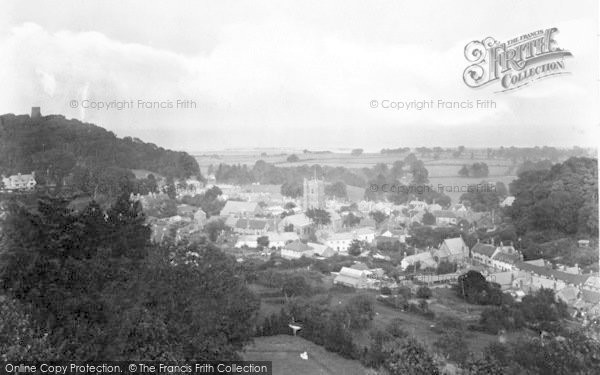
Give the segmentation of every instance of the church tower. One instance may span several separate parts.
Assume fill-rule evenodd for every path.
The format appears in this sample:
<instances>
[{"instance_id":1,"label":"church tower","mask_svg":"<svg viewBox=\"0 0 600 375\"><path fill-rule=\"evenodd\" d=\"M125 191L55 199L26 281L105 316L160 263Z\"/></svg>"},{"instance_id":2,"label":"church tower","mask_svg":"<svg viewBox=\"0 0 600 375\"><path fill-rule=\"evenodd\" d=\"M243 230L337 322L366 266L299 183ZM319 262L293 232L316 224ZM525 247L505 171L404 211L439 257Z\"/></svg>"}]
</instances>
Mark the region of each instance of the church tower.
<instances>
[{"instance_id":1,"label":"church tower","mask_svg":"<svg viewBox=\"0 0 600 375\"><path fill-rule=\"evenodd\" d=\"M316 177L311 180L305 178L303 184L303 209L305 210L318 208L319 209L325 209L325 186L324 181L316 179Z\"/></svg>"}]
</instances>

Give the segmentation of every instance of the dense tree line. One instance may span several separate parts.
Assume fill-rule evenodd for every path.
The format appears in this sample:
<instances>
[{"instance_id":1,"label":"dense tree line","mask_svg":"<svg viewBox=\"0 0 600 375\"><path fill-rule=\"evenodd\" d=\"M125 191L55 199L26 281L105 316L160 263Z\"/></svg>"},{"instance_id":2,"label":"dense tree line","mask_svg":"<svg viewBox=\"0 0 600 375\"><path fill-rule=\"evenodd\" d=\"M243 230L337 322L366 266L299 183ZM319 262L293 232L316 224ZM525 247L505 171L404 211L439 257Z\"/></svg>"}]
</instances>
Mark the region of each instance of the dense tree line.
<instances>
[{"instance_id":1,"label":"dense tree line","mask_svg":"<svg viewBox=\"0 0 600 375\"><path fill-rule=\"evenodd\" d=\"M583 235L597 238L598 226L598 170L597 159L585 158L571 158L564 162L554 165L548 170L531 170L521 173L517 179L510 184L510 191L516 198L512 206L507 210L519 234L537 235L535 233L544 233L543 237L551 239L563 236Z\"/></svg>"},{"instance_id":2,"label":"dense tree line","mask_svg":"<svg viewBox=\"0 0 600 375\"><path fill-rule=\"evenodd\" d=\"M475 177L479 178L484 177L488 177L489 173L489 169L487 164L483 162L474 163L469 166L464 164L458 172L459 176L464 177Z\"/></svg>"},{"instance_id":3,"label":"dense tree line","mask_svg":"<svg viewBox=\"0 0 600 375\"><path fill-rule=\"evenodd\" d=\"M168 244L162 247L150 247L149 242L150 229L145 225L140 206L124 195L106 212L93 202L80 212L69 211L68 200L48 197L41 200L35 210L11 201L0 245L0 292L11 301L4 308L0 333L3 343L15 343L9 349L10 360L42 359L100 360L109 358L116 360L147 360L236 359L238 352L249 339L258 302L247 289L237 270L235 261L211 245Z\"/></svg>"},{"instance_id":4,"label":"dense tree line","mask_svg":"<svg viewBox=\"0 0 600 375\"><path fill-rule=\"evenodd\" d=\"M200 176L199 166L194 158L187 153L167 150L150 143L145 143L136 138L127 137L120 139L113 133L95 125L81 122L77 120L69 120L57 115L31 119L29 116L0 115L0 172L7 174L36 172L36 178L60 185L66 177L72 174L87 171L96 179L101 178L102 171L112 167L125 170L140 169L152 171L162 175L178 178L188 177L192 175Z\"/></svg>"}]
</instances>

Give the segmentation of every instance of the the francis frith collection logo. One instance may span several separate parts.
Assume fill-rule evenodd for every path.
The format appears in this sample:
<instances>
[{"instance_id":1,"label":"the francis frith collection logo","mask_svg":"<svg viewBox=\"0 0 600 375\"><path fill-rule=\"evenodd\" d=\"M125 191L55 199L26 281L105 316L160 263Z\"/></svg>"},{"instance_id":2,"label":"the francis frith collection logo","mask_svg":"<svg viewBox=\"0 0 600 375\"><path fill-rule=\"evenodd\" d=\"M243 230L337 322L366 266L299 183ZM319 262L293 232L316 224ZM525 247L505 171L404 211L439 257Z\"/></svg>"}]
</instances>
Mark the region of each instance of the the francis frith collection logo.
<instances>
[{"instance_id":1,"label":"the francis frith collection logo","mask_svg":"<svg viewBox=\"0 0 600 375\"><path fill-rule=\"evenodd\" d=\"M513 90L532 83L540 79L568 73L565 64L565 58L573 56L570 51L559 48L554 36L559 32L557 28L539 30L513 38L505 42L499 42L490 36L480 41L473 41L466 45L464 52L466 58L471 64L464 70L463 79L466 85L473 88L477 88L485 85L497 83L501 86L498 92Z\"/></svg>"}]
</instances>

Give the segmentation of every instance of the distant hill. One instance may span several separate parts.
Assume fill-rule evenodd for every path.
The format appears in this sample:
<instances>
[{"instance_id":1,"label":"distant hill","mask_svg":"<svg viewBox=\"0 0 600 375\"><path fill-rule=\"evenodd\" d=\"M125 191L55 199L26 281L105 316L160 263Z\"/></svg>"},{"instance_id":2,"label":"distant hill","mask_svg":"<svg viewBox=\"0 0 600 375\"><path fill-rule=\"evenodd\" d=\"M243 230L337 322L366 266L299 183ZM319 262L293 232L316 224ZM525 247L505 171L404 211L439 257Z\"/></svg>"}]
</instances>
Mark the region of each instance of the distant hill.
<instances>
[{"instance_id":1,"label":"distant hill","mask_svg":"<svg viewBox=\"0 0 600 375\"><path fill-rule=\"evenodd\" d=\"M101 127L73 119L69 120L60 115L53 115L33 118L28 115L5 114L0 117L0 172L4 174L27 173L36 172L36 180L51 183L60 184L76 175L84 175L90 179L98 178L106 170L119 170L130 174L132 170L148 170L163 176L175 178L186 178L193 175L201 178L199 166L195 159L187 153L168 150L151 143L146 143L137 138L126 137L121 139L111 132Z\"/></svg>"}]
</instances>

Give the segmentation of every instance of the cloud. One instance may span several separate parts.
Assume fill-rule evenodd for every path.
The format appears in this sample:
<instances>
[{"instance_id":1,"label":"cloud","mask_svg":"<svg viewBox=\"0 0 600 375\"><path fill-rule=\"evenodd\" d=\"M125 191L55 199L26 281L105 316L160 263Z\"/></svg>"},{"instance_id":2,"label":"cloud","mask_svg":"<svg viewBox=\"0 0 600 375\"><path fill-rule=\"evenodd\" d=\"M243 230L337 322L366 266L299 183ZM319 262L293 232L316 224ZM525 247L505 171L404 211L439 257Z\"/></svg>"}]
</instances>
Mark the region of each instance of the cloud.
<instances>
[{"instance_id":1,"label":"cloud","mask_svg":"<svg viewBox=\"0 0 600 375\"><path fill-rule=\"evenodd\" d=\"M522 142L522 124L546 122L552 127L562 120L589 120L589 87L582 83L587 79L588 60L583 57L571 78L552 80L538 90L523 91L514 95L494 95L492 91L468 89L461 80L465 65L463 49L468 40L443 45L427 43L417 38L412 42L397 43L394 38L373 39L327 31L296 18L283 16L278 18L238 20L214 28L215 41L209 50L185 53L138 42L125 42L98 31L49 30L35 23L23 23L12 28L10 33L0 38L0 55L9 57L0 67L0 79L14 89L0 91L0 112L27 112L31 105L41 105L44 113L60 113L99 124L121 135L133 135L168 147L194 149L217 145L227 147L279 145L306 146L319 143L324 147L342 142L349 147L389 147L401 137L404 143L466 144L463 132L470 127L487 125L499 131L490 135L490 144ZM408 101L439 100L451 102L475 102L479 100L494 100L498 106L492 110L456 109L399 111L370 108L369 101L373 100ZM103 110L69 107L70 100L87 100L108 103L112 101L174 101L180 99L194 100L199 106L193 110ZM538 109L535 113L525 106L541 97L553 104L553 110ZM576 106L563 115L557 110L563 103ZM573 142L578 136L572 134L563 139ZM566 92L570 97L568 101L561 101Z\"/></svg>"}]
</instances>

